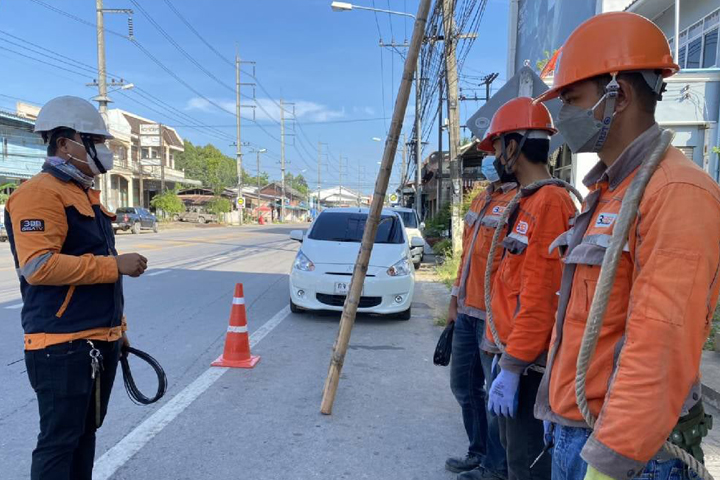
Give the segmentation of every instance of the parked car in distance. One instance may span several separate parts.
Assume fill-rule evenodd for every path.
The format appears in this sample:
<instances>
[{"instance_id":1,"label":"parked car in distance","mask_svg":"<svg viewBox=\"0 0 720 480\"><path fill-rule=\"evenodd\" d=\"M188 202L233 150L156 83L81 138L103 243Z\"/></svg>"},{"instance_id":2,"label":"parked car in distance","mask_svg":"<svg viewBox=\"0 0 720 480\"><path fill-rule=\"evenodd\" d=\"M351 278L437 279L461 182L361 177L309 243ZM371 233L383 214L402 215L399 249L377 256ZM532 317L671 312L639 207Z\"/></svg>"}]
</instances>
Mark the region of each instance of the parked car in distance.
<instances>
[{"instance_id":1,"label":"parked car in distance","mask_svg":"<svg viewBox=\"0 0 720 480\"><path fill-rule=\"evenodd\" d=\"M176 221L198 223L202 224L209 223L217 223L218 219L217 215L209 213L198 208L194 208L187 211L173 216L173 220Z\"/></svg>"},{"instance_id":2,"label":"parked car in distance","mask_svg":"<svg viewBox=\"0 0 720 480\"><path fill-rule=\"evenodd\" d=\"M289 237L302 243L292 267L289 281L291 310L296 313L306 310L325 310L342 311L345 299L348 292L363 233L369 212L368 208L329 208L320 213L305 235L302 230L293 230ZM382 214L367 272L362 295L359 302L358 312L392 315L403 320L410 320L414 288L414 271L411 265L408 241L402 222L394 211L385 208ZM412 246L418 246L419 240L414 238Z\"/></svg>"},{"instance_id":3,"label":"parked car in distance","mask_svg":"<svg viewBox=\"0 0 720 480\"><path fill-rule=\"evenodd\" d=\"M419 269L424 255L425 241L423 235L424 223L420 222L416 211L409 208L395 207L391 209L396 212L402 219L405 227L406 235L408 238L408 242L411 242L413 238L419 238L423 243L417 242L417 246L410 248L412 259L415 269Z\"/></svg>"},{"instance_id":4,"label":"parked car in distance","mask_svg":"<svg viewBox=\"0 0 720 480\"><path fill-rule=\"evenodd\" d=\"M156 233L158 232L158 222L156 217L146 209L134 207L121 207L116 210L116 218L112 225L116 234L119 230L126 231L130 230L134 234L138 234L143 230L151 230Z\"/></svg>"}]
</instances>

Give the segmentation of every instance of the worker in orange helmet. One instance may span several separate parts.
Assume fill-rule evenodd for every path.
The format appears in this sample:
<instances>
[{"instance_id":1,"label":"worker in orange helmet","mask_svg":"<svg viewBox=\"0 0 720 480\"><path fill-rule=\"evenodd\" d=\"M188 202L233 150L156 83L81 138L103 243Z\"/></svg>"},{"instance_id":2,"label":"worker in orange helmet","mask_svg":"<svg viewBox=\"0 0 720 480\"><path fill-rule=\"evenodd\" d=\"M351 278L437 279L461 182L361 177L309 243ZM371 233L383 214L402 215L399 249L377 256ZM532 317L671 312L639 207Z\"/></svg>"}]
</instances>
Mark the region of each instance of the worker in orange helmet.
<instances>
[{"instance_id":1,"label":"worker in orange helmet","mask_svg":"<svg viewBox=\"0 0 720 480\"><path fill-rule=\"evenodd\" d=\"M579 410L575 388L576 364L600 270L623 200L642 163L661 142L661 130L653 115L664 88L663 79L677 72L665 35L655 24L638 15L625 12L596 15L579 26L566 41L555 69L553 87L537 99L541 102L560 96L563 103L556 126L573 152L596 152L601 159L582 182L591 190L572 229L553 243L564 252L564 269L556 322L548 363L536 404L536 417L554 423L553 480L630 479L641 474L660 480L688 477L684 464L659 451L668 438L701 460L700 441L708 426L700 399L699 369L702 349L718 297L718 273L720 265L720 188L705 172L672 146L668 148L644 192L621 257L594 355L590 362L585 386L590 413L597 421L592 431Z\"/></svg>"},{"instance_id":2,"label":"worker in orange helmet","mask_svg":"<svg viewBox=\"0 0 720 480\"><path fill-rule=\"evenodd\" d=\"M536 183L552 179L548 167L550 137L556 132L548 109L527 96L506 102L494 116L479 149L495 152L495 166L503 182L516 181L520 186L520 199L515 208L508 212L507 235L503 241L502 259L493 283L490 308L501 345L496 344L488 324L481 347L486 354L494 355L495 368L490 382L488 408L498 417L501 442L507 452L508 480L550 479L550 460L544 457L531 471L530 465L544 447L542 422L534 418L533 409L544 366L557 304L555 292L559 289L562 270L559 253L548 254L549 245L558 235L567 230L576 210L569 194L559 182L541 185Z\"/></svg>"},{"instance_id":3,"label":"worker in orange helmet","mask_svg":"<svg viewBox=\"0 0 720 480\"><path fill-rule=\"evenodd\" d=\"M475 197L465 218L463 238L463 250L457 273L457 277L452 289L447 322L455 323L452 341L452 359L450 371L451 389L461 408L464 427L468 436L469 448L465 457L449 457L446 462L446 469L459 474L459 480L501 480L507 478L506 454L500 441L497 418L488 414L485 383L491 372L492 358L479 349L485 333L486 306L485 301L485 273L488 261L488 256L495 228L507 206L517 192L517 184L513 182L503 183L494 165L495 157L487 156L482 161L482 173L490 183L486 189ZM493 259L491 280L499 265L501 252L499 248Z\"/></svg>"}]
</instances>

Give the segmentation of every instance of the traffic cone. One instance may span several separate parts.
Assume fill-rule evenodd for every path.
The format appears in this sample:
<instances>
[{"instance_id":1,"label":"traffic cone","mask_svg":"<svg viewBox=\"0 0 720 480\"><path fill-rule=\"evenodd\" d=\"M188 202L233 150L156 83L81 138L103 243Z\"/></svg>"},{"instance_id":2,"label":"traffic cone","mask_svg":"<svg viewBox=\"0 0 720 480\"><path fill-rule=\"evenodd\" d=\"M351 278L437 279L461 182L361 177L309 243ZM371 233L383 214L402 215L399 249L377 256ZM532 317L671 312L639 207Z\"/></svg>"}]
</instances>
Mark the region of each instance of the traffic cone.
<instances>
[{"instance_id":1,"label":"traffic cone","mask_svg":"<svg viewBox=\"0 0 720 480\"><path fill-rule=\"evenodd\" d=\"M247 324L245 302L243 291L243 285L239 283L236 286L226 338L224 353L213 362L212 366L222 367L243 368L253 368L260 359L260 356L251 356Z\"/></svg>"}]
</instances>

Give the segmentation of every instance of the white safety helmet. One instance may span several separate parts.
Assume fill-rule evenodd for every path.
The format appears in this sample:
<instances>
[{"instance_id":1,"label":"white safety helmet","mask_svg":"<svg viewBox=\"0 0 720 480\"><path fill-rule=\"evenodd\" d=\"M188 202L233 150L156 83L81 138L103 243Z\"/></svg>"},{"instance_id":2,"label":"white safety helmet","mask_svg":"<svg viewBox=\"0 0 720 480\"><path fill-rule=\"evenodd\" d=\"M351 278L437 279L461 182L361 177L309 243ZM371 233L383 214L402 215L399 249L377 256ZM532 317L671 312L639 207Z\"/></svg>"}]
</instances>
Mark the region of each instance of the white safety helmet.
<instances>
[{"instance_id":1,"label":"white safety helmet","mask_svg":"<svg viewBox=\"0 0 720 480\"><path fill-rule=\"evenodd\" d=\"M34 132L39 133L46 133L61 127L68 128L82 134L104 137L106 139L114 138L110 133L99 111L89 101L73 96L61 96L53 99L46 103L40 111L36 120Z\"/></svg>"}]
</instances>

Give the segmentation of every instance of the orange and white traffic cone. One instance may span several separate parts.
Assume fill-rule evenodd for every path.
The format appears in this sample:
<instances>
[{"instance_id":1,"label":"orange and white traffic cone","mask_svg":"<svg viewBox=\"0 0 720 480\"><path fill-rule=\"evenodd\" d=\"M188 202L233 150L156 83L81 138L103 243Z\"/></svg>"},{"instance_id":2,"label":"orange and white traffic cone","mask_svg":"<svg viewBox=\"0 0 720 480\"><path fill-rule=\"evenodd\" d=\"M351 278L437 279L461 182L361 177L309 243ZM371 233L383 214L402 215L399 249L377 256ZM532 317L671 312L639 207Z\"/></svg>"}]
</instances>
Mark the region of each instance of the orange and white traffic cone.
<instances>
[{"instance_id":1,"label":"orange and white traffic cone","mask_svg":"<svg viewBox=\"0 0 720 480\"><path fill-rule=\"evenodd\" d=\"M239 283L236 286L226 338L224 353L212 363L212 366L238 368L253 368L260 359L260 356L251 356L249 342L243 285Z\"/></svg>"}]
</instances>

